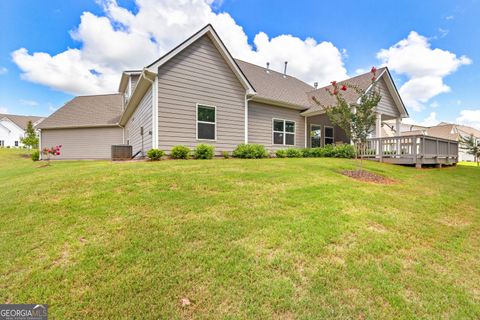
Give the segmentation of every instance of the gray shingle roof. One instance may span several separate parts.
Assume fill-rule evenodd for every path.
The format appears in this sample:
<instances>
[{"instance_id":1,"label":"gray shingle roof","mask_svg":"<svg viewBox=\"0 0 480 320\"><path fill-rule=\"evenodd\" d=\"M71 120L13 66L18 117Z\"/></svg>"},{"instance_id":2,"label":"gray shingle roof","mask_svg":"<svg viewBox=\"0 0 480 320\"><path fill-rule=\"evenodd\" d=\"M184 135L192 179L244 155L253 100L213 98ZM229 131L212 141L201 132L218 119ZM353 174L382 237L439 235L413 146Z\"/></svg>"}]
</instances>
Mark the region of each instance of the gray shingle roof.
<instances>
[{"instance_id":1,"label":"gray shingle roof","mask_svg":"<svg viewBox=\"0 0 480 320\"><path fill-rule=\"evenodd\" d=\"M0 114L0 119L7 117L5 118L7 118L14 123L19 127L24 130L26 130L29 121L31 121L33 125L41 121L45 117L31 116L16 115L8 114Z\"/></svg>"},{"instance_id":2,"label":"gray shingle roof","mask_svg":"<svg viewBox=\"0 0 480 320\"><path fill-rule=\"evenodd\" d=\"M106 126L118 124L122 110L122 94L109 94L107 95L101 95L81 96L73 98L49 117L40 123L37 127L41 129L52 128L80 127L97 126Z\"/></svg>"},{"instance_id":3,"label":"gray shingle roof","mask_svg":"<svg viewBox=\"0 0 480 320\"><path fill-rule=\"evenodd\" d=\"M309 103L307 93L308 92L314 89L312 86L292 76L288 75L284 78L283 74L272 70L267 71L267 69L238 59L234 59L248 80L252 85L257 93L256 97L271 100L292 104L305 107L305 109L309 107Z\"/></svg>"},{"instance_id":4,"label":"gray shingle roof","mask_svg":"<svg viewBox=\"0 0 480 320\"><path fill-rule=\"evenodd\" d=\"M305 114L317 112L323 110L323 106L331 106L336 104L336 98L329 93L326 89L332 87L329 85L324 87L308 92L308 97L309 101L312 106ZM339 82L339 85L345 84L347 83L354 86L366 91L372 82L372 74L369 72ZM349 104L356 103L360 96L354 89L350 89L341 93ZM376 74L379 78L385 70L385 68L379 68ZM315 103L315 100L319 102L320 104Z\"/></svg>"}]
</instances>

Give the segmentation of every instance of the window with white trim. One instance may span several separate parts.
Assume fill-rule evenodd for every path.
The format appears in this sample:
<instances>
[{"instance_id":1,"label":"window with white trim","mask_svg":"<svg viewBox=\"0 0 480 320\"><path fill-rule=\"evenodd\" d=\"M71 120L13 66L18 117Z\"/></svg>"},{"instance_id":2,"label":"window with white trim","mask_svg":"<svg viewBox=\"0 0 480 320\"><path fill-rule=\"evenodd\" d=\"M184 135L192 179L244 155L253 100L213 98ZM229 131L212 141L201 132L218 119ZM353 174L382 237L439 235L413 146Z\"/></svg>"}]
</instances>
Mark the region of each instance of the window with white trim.
<instances>
[{"instance_id":1,"label":"window with white trim","mask_svg":"<svg viewBox=\"0 0 480 320\"><path fill-rule=\"evenodd\" d=\"M216 140L216 107L197 104L197 140Z\"/></svg>"},{"instance_id":2,"label":"window with white trim","mask_svg":"<svg viewBox=\"0 0 480 320\"><path fill-rule=\"evenodd\" d=\"M0 147L3 147L5 145L4 140L0 140Z\"/></svg>"},{"instance_id":3,"label":"window with white trim","mask_svg":"<svg viewBox=\"0 0 480 320\"><path fill-rule=\"evenodd\" d=\"M273 144L280 145L295 145L295 122L293 121L277 119L273 119Z\"/></svg>"}]
</instances>

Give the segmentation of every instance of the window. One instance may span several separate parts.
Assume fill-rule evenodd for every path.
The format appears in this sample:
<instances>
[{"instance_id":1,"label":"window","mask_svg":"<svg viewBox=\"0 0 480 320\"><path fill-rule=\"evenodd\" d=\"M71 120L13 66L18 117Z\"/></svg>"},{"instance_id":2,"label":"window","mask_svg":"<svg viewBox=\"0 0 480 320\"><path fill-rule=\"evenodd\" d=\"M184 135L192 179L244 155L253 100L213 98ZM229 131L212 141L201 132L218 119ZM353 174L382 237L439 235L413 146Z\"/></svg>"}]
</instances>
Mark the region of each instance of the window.
<instances>
[{"instance_id":1,"label":"window","mask_svg":"<svg viewBox=\"0 0 480 320\"><path fill-rule=\"evenodd\" d=\"M20 142L16 141L14 143L15 147L18 147L19 143Z\"/></svg>"},{"instance_id":2,"label":"window","mask_svg":"<svg viewBox=\"0 0 480 320\"><path fill-rule=\"evenodd\" d=\"M295 121L282 120L278 119L273 119L273 144L282 145L295 145Z\"/></svg>"},{"instance_id":3,"label":"window","mask_svg":"<svg viewBox=\"0 0 480 320\"><path fill-rule=\"evenodd\" d=\"M4 144L4 140L0 140L0 147L2 147L6 144Z\"/></svg>"},{"instance_id":4,"label":"window","mask_svg":"<svg viewBox=\"0 0 480 320\"><path fill-rule=\"evenodd\" d=\"M216 140L216 107L212 106L208 106L202 105L197 104L197 140Z\"/></svg>"},{"instance_id":5,"label":"window","mask_svg":"<svg viewBox=\"0 0 480 320\"><path fill-rule=\"evenodd\" d=\"M334 129L331 127L325 127L324 131L325 131L324 137L325 141L325 145L332 144L334 143Z\"/></svg>"},{"instance_id":6,"label":"window","mask_svg":"<svg viewBox=\"0 0 480 320\"><path fill-rule=\"evenodd\" d=\"M321 138L322 134L321 127L322 126L313 124L311 125L310 134L311 144L311 148L314 148L321 147Z\"/></svg>"}]
</instances>

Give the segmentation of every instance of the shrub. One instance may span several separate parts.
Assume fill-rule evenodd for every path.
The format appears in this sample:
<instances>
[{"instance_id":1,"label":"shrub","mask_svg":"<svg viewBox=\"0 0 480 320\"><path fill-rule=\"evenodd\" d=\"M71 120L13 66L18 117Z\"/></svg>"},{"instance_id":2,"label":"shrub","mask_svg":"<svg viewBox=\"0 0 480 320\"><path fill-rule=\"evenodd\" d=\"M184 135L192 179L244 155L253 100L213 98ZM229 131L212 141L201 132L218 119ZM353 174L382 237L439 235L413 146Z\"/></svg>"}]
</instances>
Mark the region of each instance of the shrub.
<instances>
[{"instance_id":1,"label":"shrub","mask_svg":"<svg viewBox=\"0 0 480 320\"><path fill-rule=\"evenodd\" d=\"M224 159L228 159L229 157L229 152L228 151L224 151L223 150L222 155Z\"/></svg>"},{"instance_id":2,"label":"shrub","mask_svg":"<svg viewBox=\"0 0 480 320\"><path fill-rule=\"evenodd\" d=\"M354 158L355 156L355 149L353 145L347 144L341 144L343 145L338 145L334 147L332 156L338 158Z\"/></svg>"},{"instance_id":3,"label":"shrub","mask_svg":"<svg viewBox=\"0 0 480 320\"><path fill-rule=\"evenodd\" d=\"M297 158L302 157L302 151L300 149L294 148L290 148L286 150L287 157L290 158Z\"/></svg>"},{"instance_id":4,"label":"shrub","mask_svg":"<svg viewBox=\"0 0 480 320\"><path fill-rule=\"evenodd\" d=\"M334 156L334 152L335 146L332 144L328 144L323 147L323 157L332 157Z\"/></svg>"},{"instance_id":5,"label":"shrub","mask_svg":"<svg viewBox=\"0 0 480 320\"><path fill-rule=\"evenodd\" d=\"M212 159L214 155L214 151L215 147L211 145L205 144L200 144L198 145L197 145L194 151L193 157L196 159Z\"/></svg>"},{"instance_id":6,"label":"shrub","mask_svg":"<svg viewBox=\"0 0 480 320\"><path fill-rule=\"evenodd\" d=\"M178 146L174 146L171 150L170 155L173 159L188 159L189 153L190 155L190 150L188 147L181 145L176 145Z\"/></svg>"},{"instance_id":7,"label":"shrub","mask_svg":"<svg viewBox=\"0 0 480 320\"><path fill-rule=\"evenodd\" d=\"M40 159L40 151L38 150L34 150L32 154L31 153L31 157L32 161L39 161Z\"/></svg>"},{"instance_id":8,"label":"shrub","mask_svg":"<svg viewBox=\"0 0 480 320\"><path fill-rule=\"evenodd\" d=\"M239 158L251 159L260 158L264 158L268 156L268 154L265 149L263 145L253 144L239 144L233 152L233 156Z\"/></svg>"},{"instance_id":9,"label":"shrub","mask_svg":"<svg viewBox=\"0 0 480 320\"><path fill-rule=\"evenodd\" d=\"M161 160L161 159L164 155L164 151L157 149L152 149L147 152L147 157L151 159L153 161L157 161Z\"/></svg>"},{"instance_id":10,"label":"shrub","mask_svg":"<svg viewBox=\"0 0 480 320\"><path fill-rule=\"evenodd\" d=\"M277 158L286 158L287 156L287 151L284 149L281 149L277 150L275 154Z\"/></svg>"},{"instance_id":11,"label":"shrub","mask_svg":"<svg viewBox=\"0 0 480 320\"><path fill-rule=\"evenodd\" d=\"M309 157L313 157L312 152L310 148L306 148L301 150L302 156L303 157L307 158Z\"/></svg>"}]
</instances>

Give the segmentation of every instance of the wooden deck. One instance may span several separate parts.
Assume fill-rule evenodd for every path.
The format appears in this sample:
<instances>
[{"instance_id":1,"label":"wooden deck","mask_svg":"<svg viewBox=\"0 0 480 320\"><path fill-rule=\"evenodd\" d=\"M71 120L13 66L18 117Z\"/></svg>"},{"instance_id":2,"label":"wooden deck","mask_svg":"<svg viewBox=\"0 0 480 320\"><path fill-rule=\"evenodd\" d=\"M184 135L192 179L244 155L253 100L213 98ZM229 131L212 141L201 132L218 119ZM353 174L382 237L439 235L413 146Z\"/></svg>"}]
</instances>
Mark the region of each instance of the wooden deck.
<instances>
[{"instance_id":1,"label":"wooden deck","mask_svg":"<svg viewBox=\"0 0 480 320\"><path fill-rule=\"evenodd\" d=\"M392 137L374 138L368 139L366 146L358 151L360 156L362 156L366 159L395 164L414 165L419 169L424 165L435 165L440 167L443 165L455 165L458 161L458 142L456 141L421 135L415 136L406 136Z\"/></svg>"}]
</instances>

